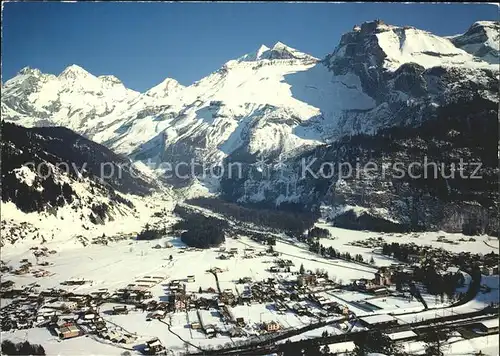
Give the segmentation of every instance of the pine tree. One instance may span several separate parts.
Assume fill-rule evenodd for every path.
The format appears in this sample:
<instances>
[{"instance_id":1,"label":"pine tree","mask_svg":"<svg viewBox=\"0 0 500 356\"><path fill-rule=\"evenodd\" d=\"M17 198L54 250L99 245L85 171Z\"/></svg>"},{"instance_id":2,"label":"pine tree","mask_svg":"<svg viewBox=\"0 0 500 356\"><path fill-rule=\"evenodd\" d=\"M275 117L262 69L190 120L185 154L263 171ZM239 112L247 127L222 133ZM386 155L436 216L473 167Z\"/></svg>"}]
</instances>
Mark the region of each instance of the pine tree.
<instances>
[{"instance_id":1,"label":"pine tree","mask_svg":"<svg viewBox=\"0 0 500 356\"><path fill-rule=\"evenodd\" d=\"M299 272L300 274L304 274L305 273L305 269L302 263L300 266Z\"/></svg>"}]
</instances>

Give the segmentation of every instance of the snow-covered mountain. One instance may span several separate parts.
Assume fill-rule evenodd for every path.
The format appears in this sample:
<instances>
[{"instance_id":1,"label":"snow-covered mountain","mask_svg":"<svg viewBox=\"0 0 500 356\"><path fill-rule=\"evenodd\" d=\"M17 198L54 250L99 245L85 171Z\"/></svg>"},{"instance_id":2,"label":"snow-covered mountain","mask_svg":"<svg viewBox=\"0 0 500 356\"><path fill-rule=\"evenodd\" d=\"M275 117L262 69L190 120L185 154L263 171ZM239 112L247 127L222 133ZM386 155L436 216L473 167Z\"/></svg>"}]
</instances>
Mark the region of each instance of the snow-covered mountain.
<instances>
[{"instance_id":1,"label":"snow-covered mountain","mask_svg":"<svg viewBox=\"0 0 500 356\"><path fill-rule=\"evenodd\" d=\"M2 118L26 126L60 125L68 127L85 136L137 161L170 162L187 162L193 158L202 163L218 163L233 160L253 162L258 154L268 158L284 157L291 162L300 157L313 155L345 137L367 134L377 137L378 133L391 127L418 128L426 122L440 118L443 110L452 110L463 103L483 103L483 112L475 107L470 115L486 115L487 107L498 105L499 61L498 53L499 23L482 21L472 25L464 34L444 37L411 27L392 26L379 21L364 23L343 35L337 47L322 60L279 42L270 47L263 45L254 51L227 62L218 70L189 86L184 86L169 77L143 94L124 87L117 78L110 76L94 76L78 66L70 66L57 76L26 68L3 85ZM222 188L225 195L231 199L243 201L260 201L275 204L287 200L276 194L278 182L272 179L256 182L250 178ZM320 204L319 190L307 183L305 190L293 197L295 201L305 201L311 196Z\"/></svg>"},{"instance_id":2,"label":"snow-covered mountain","mask_svg":"<svg viewBox=\"0 0 500 356\"><path fill-rule=\"evenodd\" d=\"M471 54L493 64L498 64L499 60L500 34L500 23L487 21L478 21L472 25L466 33L456 36L450 38L453 44Z\"/></svg>"},{"instance_id":3,"label":"snow-covered mountain","mask_svg":"<svg viewBox=\"0 0 500 356\"><path fill-rule=\"evenodd\" d=\"M498 79L498 59L494 62L499 23L477 22L463 35L446 38L413 28L392 26L376 21L362 24L343 36L339 46L322 61L278 42L271 48L263 45L255 51L226 63L223 67L187 88L169 77L143 94L127 88L114 76L94 76L76 65L70 66L57 76L26 68L4 84L2 99L2 118L26 126L63 125L116 151L141 160L174 161L196 158L205 162L218 162L232 154L240 156L262 154L272 156L284 153L288 156L323 143L331 142L347 134L376 132L380 128L401 124L410 125L421 122L434 108L453 100L474 83L481 94L495 100L495 92L490 89Z\"/></svg>"}]
</instances>

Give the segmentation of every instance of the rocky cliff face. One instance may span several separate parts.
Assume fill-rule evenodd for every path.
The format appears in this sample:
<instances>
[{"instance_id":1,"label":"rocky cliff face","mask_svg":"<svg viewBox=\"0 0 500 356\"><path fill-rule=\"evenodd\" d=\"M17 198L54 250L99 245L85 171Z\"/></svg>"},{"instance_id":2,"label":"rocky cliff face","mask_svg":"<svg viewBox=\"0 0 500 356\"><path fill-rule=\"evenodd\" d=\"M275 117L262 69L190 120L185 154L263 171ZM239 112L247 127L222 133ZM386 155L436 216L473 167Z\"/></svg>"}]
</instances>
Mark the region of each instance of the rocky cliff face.
<instances>
[{"instance_id":1,"label":"rocky cliff face","mask_svg":"<svg viewBox=\"0 0 500 356\"><path fill-rule=\"evenodd\" d=\"M477 95L469 100L440 107L433 117L416 127L396 127L384 129L373 135L362 134L346 137L330 145L320 146L298 157L282 162L270 162L264 166L245 165L241 179L223 179L220 186L226 199L269 206L293 204L308 209L320 209L326 217L339 226L349 228L388 231L442 230L453 232L498 234L498 159L497 155L498 133L497 105Z\"/></svg>"}]
</instances>

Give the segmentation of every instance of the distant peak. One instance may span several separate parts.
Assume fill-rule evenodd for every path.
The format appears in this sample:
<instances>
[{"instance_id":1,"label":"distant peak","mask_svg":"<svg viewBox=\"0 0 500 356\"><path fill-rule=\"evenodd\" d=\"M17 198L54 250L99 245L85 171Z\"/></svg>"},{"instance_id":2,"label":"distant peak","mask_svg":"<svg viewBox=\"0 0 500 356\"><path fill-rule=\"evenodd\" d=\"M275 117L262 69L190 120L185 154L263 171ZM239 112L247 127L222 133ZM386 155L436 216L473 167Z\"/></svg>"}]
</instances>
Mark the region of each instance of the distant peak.
<instances>
[{"instance_id":1,"label":"distant peak","mask_svg":"<svg viewBox=\"0 0 500 356\"><path fill-rule=\"evenodd\" d=\"M104 82L116 84L122 84L122 83L116 76L110 75L100 75L102 76L98 76L98 80L99 79Z\"/></svg>"},{"instance_id":2,"label":"distant peak","mask_svg":"<svg viewBox=\"0 0 500 356\"><path fill-rule=\"evenodd\" d=\"M39 69L28 67L30 66L27 66L23 68L18 72L18 74L23 75L34 75L38 76L41 75L41 71Z\"/></svg>"},{"instance_id":3,"label":"distant peak","mask_svg":"<svg viewBox=\"0 0 500 356\"><path fill-rule=\"evenodd\" d=\"M72 79L79 77L84 77L89 75L91 74L81 67L75 64L72 64L63 70L59 76L59 78L63 78L67 79L71 78Z\"/></svg>"},{"instance_id":4,"label":"distant peak","mask_svg":"<svg viewBox=\"0 0 500 356\"><path fill-rule=\"evenodd\" d=\"M471 27L498 27L500 26L500 22L498 21L475 21L477 22L473 23Z\"/></svg>"},{"instance_id":5,"label":"distant peak","mask_svg":"<svg viewBox=\"0 0 500 356\"><path fill-rule=\"evenodd\" d=\"M184 86L180 84L176 79L166 77L162 82L148 90L145 95L156 97L163 96L167 96L173 92L184 88Z\"/></svg>"},{"instance_id":6,"label":"distant peak","mask_svg":"<svg viewBox=\"0 0 500 356\"><path fill-rule=\"evenodd\" d=\"M247 54L239 58L236 63L239 62L246 62L264 60L284 59L288 59L315 60L316 58L310 55L301 52L295 49L288 46L282 42L278 41L274 45L271 49L265 45L261 45L257 51ZM233 63L231 61L227 63Z\"/></svg>"},{"instance_id":7,"label":"distant peak","mask_svg":"<svg viewBox=\"0 0 500 356\"><path fill-rule=\"evenodd\" d=\"M270 48L263 44L262 44L257 51L257 58L261 58L259 57L263 55L262 54L270 50Z\"/></svg>"},{"instance_id":8,"label":"distant peak","mask_svg":"<svg viewBox=\"0 0 500 356\"><path fill-rule=\"evenodd\" d=\"M291 48L289 47L283 43L279 41L277 42L276 42L272 49L275 50L284 49L286 49Z\"/></svg>"},{"instance_id":9,"label":"distant peak","mask_svg":"<svg viewBox=\"0 0 500 356\"><path fill-rule=\"evenodd\" d=\"M166 89L170 89L176 87L183 87L178 81L172 78L167 77L159 84L155 87L163 87Z\"/></svg>"}]
</instances>

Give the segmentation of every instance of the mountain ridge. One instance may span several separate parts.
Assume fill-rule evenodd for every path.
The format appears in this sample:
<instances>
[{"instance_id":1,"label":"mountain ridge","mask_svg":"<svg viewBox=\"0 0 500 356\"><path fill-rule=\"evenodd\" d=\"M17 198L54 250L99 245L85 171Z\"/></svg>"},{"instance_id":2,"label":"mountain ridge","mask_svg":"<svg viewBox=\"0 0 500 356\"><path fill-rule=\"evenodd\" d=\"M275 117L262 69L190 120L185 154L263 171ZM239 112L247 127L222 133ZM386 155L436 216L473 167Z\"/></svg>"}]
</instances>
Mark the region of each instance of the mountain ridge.
<instances>
[{"instance_id":1,"label":"mountain ridge","mask_svg":"<svg viewBox=\"0 0 500 356\"><path fill-rule=\"evenodd\" d=\"M392 26L379 21L371 21L356 26L342 37L337 47L326 58L318 59L279 42L270 47L262 45L255 51L227 62L219 69L189 86L180 85L175 79L167 78L142 94L126 88L114 77L96 77L76 65L69 66L58 77L29 68L5 83L2 99L2 118L26 126L66 126L118 152L157 167L164 162L175 163L192 160L216 164L238 157L272 157L296 155L323 144L336 141L346 135L375 134L378 130L393 126L417 126L433 115L438 107L471 97L471 87L487 100L497 102L498 66L457 47L457 43L464 48L469 44L490 43L500 30L495 22L477 22L463 34L450 39L408 26ZM82 77L80 81L73 82L76 77Z\"/></svg>"}]
</instances>

